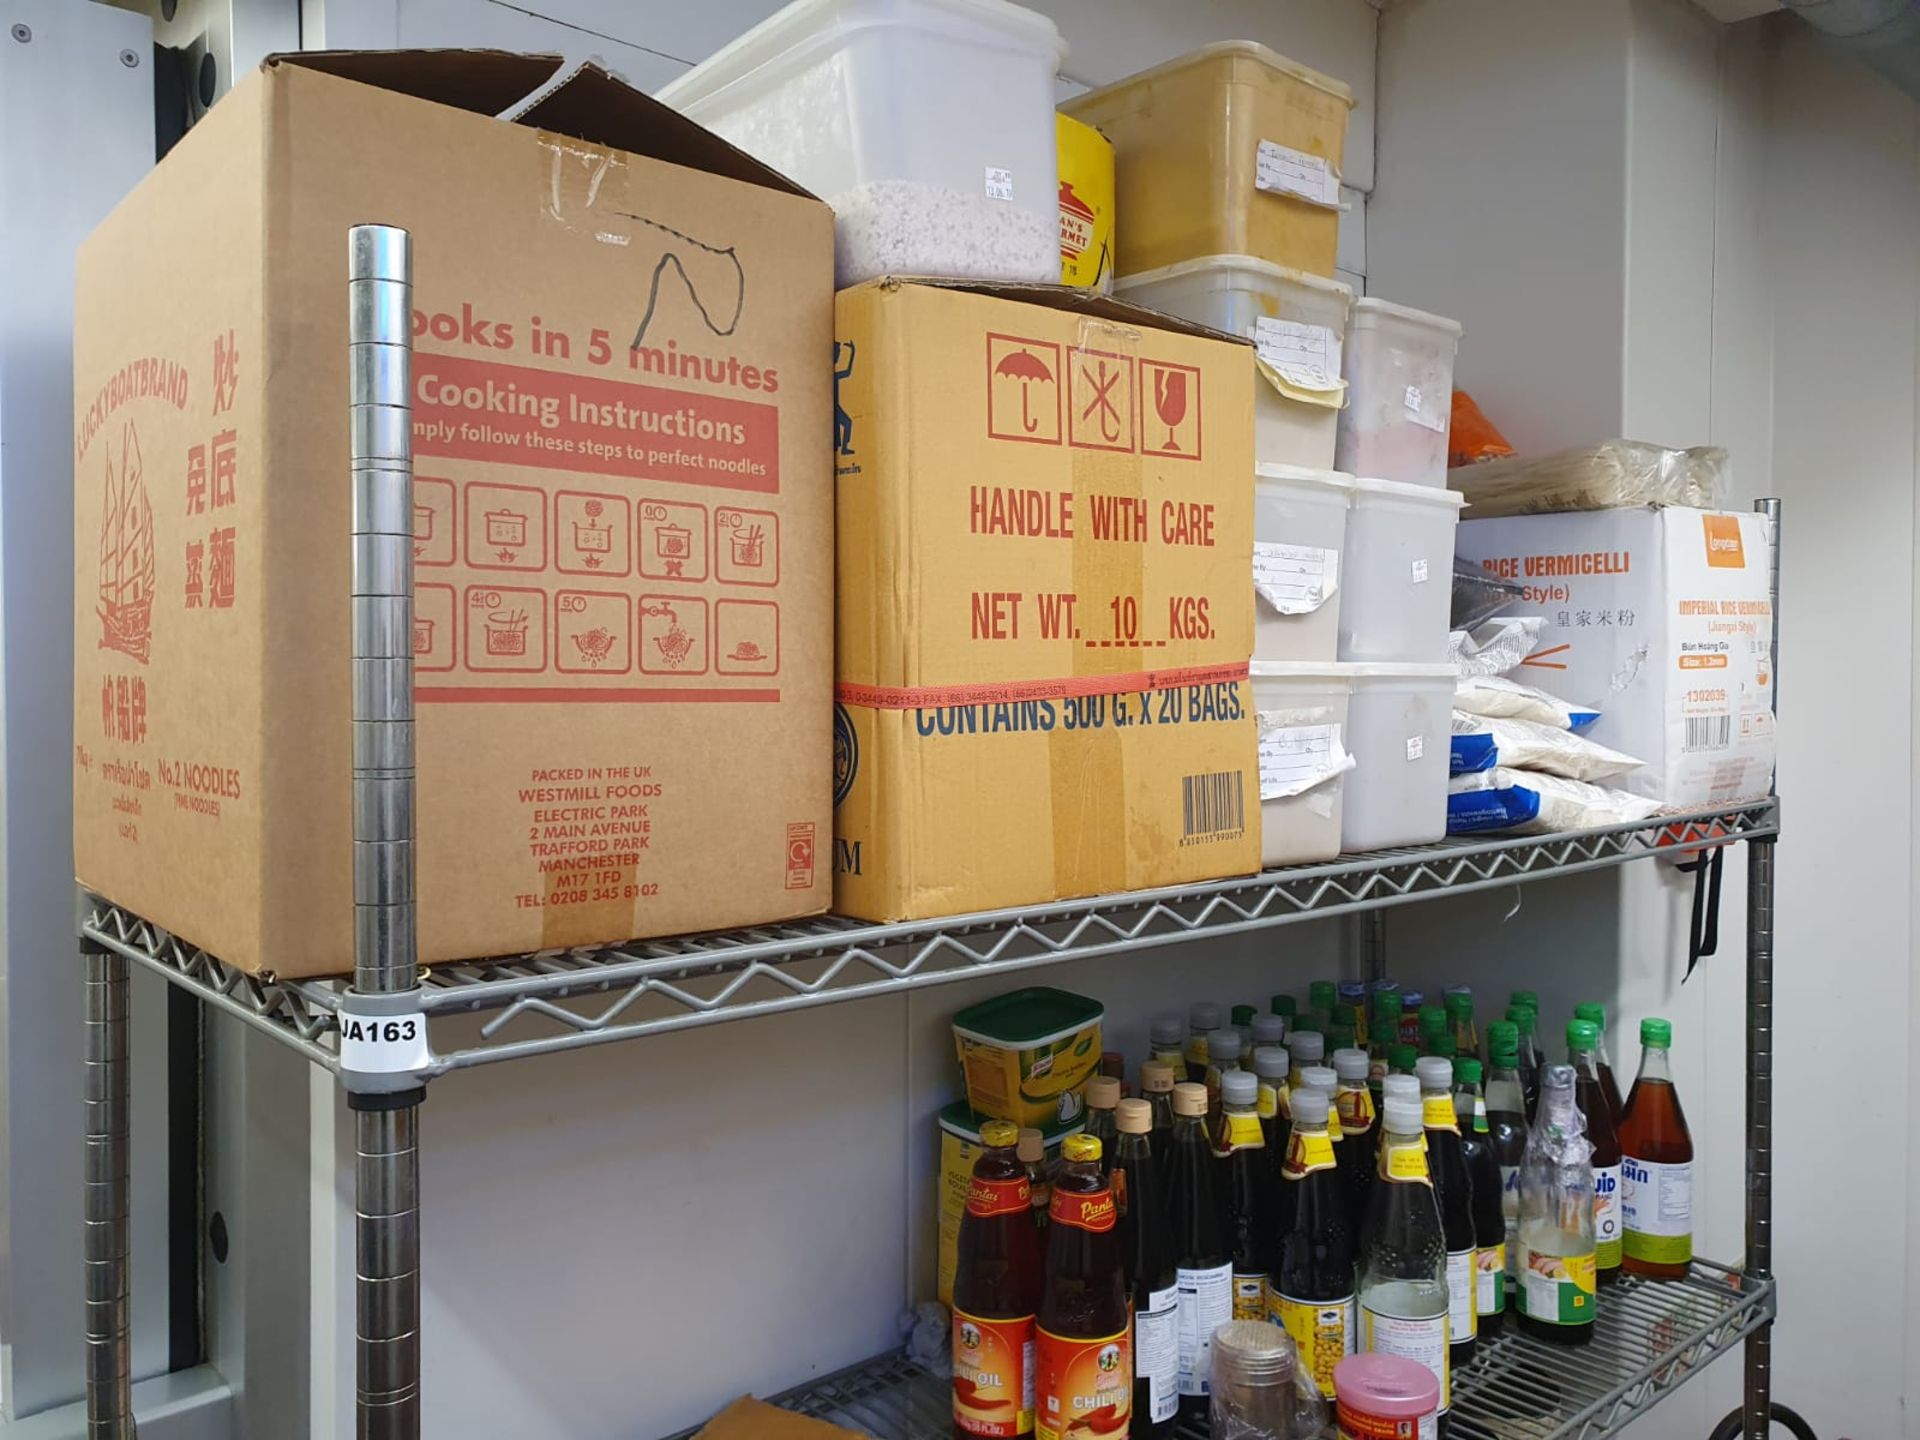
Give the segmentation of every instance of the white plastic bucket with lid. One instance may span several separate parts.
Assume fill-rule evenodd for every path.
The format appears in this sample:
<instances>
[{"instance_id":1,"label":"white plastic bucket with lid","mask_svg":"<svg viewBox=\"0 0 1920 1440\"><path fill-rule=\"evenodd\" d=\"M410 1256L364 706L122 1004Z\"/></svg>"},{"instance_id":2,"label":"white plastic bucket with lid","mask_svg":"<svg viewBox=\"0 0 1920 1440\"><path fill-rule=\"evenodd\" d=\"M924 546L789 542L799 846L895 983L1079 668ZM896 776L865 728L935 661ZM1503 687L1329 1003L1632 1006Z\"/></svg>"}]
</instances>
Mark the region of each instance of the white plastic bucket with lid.
<instances>
[{"instance_id":1,"label":"white plastic bucket with lid","mask_svg":"<svg viewBox=\"0 0 1920 1440\"><path fill-rule=\"evenodd\" d=\"M1342 569L1343 594L1339 622L1339 658L1350 661L1437 662L1446 657L1456 530L1464 499L1459 493L1435 487L1356 477L1351 482L1351 499Z\"/></svg>"},{"instance_id":2,"label":"white plastic bucket with lid","mask_svg":"<svg viewBox=\"0 0 1920 1440\"><path fill-rule=\"evenodd\" d=\"M1456 674L1449 664L1361 664L1340 666L1350 683L1346 736L1356 767L1345 780L1342 814L1342 850L1354 852L1433 842L1445 837L1452 708Z\"/></svg>"},{"instance_id":3,"label":"white plastic bucket with lid","mask_svg":"<svg viewBox=\"0 0 1920 1440\"><path fill-rule=\"evenodd\" d=\"M837 284L844 287L886 273L1011 281L1059 281L1057 157L1054 118L1055 77L1067 50L1051 19L1003 0L796 0L660 90L658 97L821 197L836 213Z\"/></svg>"},{"instance_id":4,"label":"white plastic bucket with lid","mask_svg":"<svg viewBox=\"0 0 1920 1440\"><path fill-rule=\"evenodd\" d=\"M1256 465L1253 556L1255 600L1254 658L1258 661L1330 662L1337 657L1343 580L1342 557L1346 544L1352 477L1329 471L1274 464Z\"/></svg>"},{"instance_id":5,"label":"white plastic bucket with lid","mask_svg":"<svg viewBox=\"0 0 1920 1440\"><path fill-rule=\"evenodd\" d=\"M1258 734L1263 866L1309 863L1334 858L1341 850L1343 789L1354 763L1346 742L1351 668L1332 663L1312 664L1254 660L1249 674Z\"/></svg>"},{"instance_id":6,"label":"white plastic bucket with lid","mask_svg":"<svg viewBox=\"0 0 1920 1440\"><path fill-rule=\"evenodd\" d=\"M1345 284L1242 254L1204 257L1116 279L1115 293L1133 302L1255 341L1259 365L1255 409L1255 456L1258 461L1325 469L1333 467L1339 413L1347 395L1342 360L1353 292Z\"/></svg>"},{"instance_id":7,"label":"white plastic bucket with lid","mask_svg":"<svg viewBox=\"0 0 1920 1440\"><path fill-rule=\"evenodd\" d=\"M1348 325L1344 373L1348 383L1348 402L1338 421L1336 468L1356 474L1431 486L1446 485L1453 373L1462 327L1450 319L1369 297L1355 300Z\"/></svg>"}]
</instances>

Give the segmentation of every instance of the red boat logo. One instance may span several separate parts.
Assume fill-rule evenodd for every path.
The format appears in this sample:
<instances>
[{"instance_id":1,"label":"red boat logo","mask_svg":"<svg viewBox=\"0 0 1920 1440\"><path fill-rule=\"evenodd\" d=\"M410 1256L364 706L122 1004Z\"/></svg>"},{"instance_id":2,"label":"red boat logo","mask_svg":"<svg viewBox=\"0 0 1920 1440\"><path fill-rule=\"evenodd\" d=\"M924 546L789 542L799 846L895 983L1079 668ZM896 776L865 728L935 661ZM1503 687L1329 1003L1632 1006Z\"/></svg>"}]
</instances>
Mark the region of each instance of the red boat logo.
<instances>
[{"instance_id":1,"label":"red boat logo","mask_svg":"<svg viewBox=\"0 0 1920 1440\"><path fill-rule=\"evenodd\" d=\"M129 421L123 432L122 450L117 471L110 447L106 451L105 500L101 533L97 612L103 625L99 648L119 651L144 664L150 659L152 610L155 582L152 513L144 483L142 457L134 425Z\"/></svg>"}]
</instances>

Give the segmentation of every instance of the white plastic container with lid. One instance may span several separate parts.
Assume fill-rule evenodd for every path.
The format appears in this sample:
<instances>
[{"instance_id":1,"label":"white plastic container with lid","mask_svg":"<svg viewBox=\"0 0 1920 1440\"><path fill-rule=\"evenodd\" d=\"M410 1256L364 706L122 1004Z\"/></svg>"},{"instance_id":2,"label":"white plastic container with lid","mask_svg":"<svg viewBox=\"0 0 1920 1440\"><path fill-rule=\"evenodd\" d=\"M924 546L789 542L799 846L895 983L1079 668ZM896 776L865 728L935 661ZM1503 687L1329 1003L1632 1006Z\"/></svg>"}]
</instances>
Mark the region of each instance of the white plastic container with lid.
<instances>
[{"instance_id":1,"label":"white plastic container with lid","mask_svg":"<svg viewBox=\"0 0 1920 1440\"><path fill-rule=\"evenodd\" d=\"M1348 404L1339 417L1335 467L1356 474L1437 487L1446 484L1453 373L1462 327L1450 319L1369 297L1355 300L1348 325L1344 373L1348 383Z\"/></svg>"},{"instance_id":2,"label":"white plastic container with lid","mask_svg":"<svg viewBox=\"0 0 1920 1440\"><path fill-rule=\"evenodd\" d=\"M1353 479L1342 570L1343 593L1339 619L1339 658L1353 661L1437 662L1445 658L1456 533L1463 497L1456 492L1435 487L1357 477Z\"/></svg>"},{"instance_id":3,"label":"white plastic container with lid","mask_svg":"<svg viewBox=\"0 0 1920 1440\"><path fill-rule=\"evenodd\" d=\"M1054 116L1055 77L1067 49L1051 19L1003 0L796 0L661 90L657 97L822 197L836 212L836 278L842 287L885 274L1054 282L1060 279L1057 162Z\"/></svg>"},{"instance_id":4,"label":"white plastic container with lid","mask_svg":"<svg viewBox=\"0 0 1920 1440\"><path fill-rule=\"evenodd\" d=\"M1253 559L1255 599L1254 659L1264 661L1332 661L1338 654L1342 573L1352 478L1332 471L1263 463L1256 466Z\"/></svg>"},{"instance_id":5,"label":"white plastic container with lid","mask_svg":"<svg viewBox=\"0 0 1920 1440\"><path fill-rule=\"evenodd\" d=\"M1342 812L1342 849L1351 852L1427 843L1445 836L1454 670L1448 664L1363 663L1343 666L1351 684L1346 735L1356 766L1346 780Z\"/></svg>"},{"instance_id":6,"label":"white plastic container with lid","mask_svg":"<svg viewBox=\"0 0 1920 1440\"><path fill-rule=\"evenodd\" d=\"M1355 764L1346 742L1351 668L1334 663L1312 664L1254 660L1249 676L1258 735L1263 865L1268 867L1328 860L1341 850L1343 786Z\"/></svg>"},{"instance_id":7,"label":"white plastic container with lid","mask_svg":"<svg viewBox=\"0 0 1920 1440\"><path fill-rule=\"evenodd\" d=\"M1325 469L1333 467L1339 414L1347 396L1342 359L1353 292L1345 284L1250 256L1220 255L1188 261L1116 279L1116 293L1133 302L1255 341L1259 367L1255 409L1255 456L1258 461Z\"/></svg>"}]
</instances>

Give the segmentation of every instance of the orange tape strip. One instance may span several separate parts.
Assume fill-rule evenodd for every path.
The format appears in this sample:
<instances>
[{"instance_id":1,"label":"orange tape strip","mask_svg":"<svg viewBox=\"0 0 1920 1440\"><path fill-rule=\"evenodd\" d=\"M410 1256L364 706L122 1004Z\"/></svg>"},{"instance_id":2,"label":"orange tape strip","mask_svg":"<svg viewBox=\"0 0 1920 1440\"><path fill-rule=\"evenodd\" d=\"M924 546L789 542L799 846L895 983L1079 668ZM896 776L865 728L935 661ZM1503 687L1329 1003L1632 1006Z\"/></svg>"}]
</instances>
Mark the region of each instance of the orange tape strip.
<instances>
[{"instance_id":1,"label":"orange tape strip","mask_svg":"<svg viewBox=\"0 0 1920 1440\"><path fill-rule=\"evenodd\" d=\"M1250 674L1248 662L1096 675L1080 675L1052 679L943 686L892 687L843 682L836 685L836 698L840 703L881 710L893 710L1026 701L1168 689L1188 685L1224 683L1246 680Z\"/></svg>"}]
</instances>

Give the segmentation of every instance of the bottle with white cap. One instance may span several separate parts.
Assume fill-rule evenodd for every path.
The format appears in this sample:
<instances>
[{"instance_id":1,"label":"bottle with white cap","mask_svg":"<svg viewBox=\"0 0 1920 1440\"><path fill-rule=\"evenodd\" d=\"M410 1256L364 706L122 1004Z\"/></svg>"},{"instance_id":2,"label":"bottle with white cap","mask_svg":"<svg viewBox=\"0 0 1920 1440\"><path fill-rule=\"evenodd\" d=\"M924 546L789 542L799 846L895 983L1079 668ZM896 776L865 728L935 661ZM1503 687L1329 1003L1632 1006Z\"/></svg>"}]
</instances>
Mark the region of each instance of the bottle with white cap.
<instances>
[{"instance_id":1,"label":"bottle with white cap","mask_svg":"<svg viewBox=\"0 0 1920 1440\"><path fill-rule=\"evenodd\" d=\"M1261 1118L1271 1157L1284 1156L1290 1117L1288 1079L1291 1066L1290 1056L1283 1046L1267 1045L1254 1049L1250 1067L1257 1080L1256 1108Z\"/></svg>"},{"instance_id":2,"label":"bottle with white cap","mask_svg":"<svg viewBox=\"0 0 1920 1440\"><path fill-rule=\"evenodd\" d=\"M1335 1052L1333 1067L1340 1083L1335 1098L1338 1122L1342 1137L1338 1163L1347 1198L1347 1212L1350 1228L1357 1233L1367 1213L1374 1167L1376 1108L1369 1085L1370 1058L1366 1050L1355 1047Z\"/></svg>"},{"instance_id":3,"label":"bottle with white cap","mask_svg":"<svg viewBox=\"0 0 1920 1440\"><path fill-rule=\"evenodd\" d=\"M1211 1338L1215 1330L1233 1318L1233 1266L1223 1227L1212 1142L1205 1129L1207 1099L1204 1085L1185 1081L1174 1085L1172 1103L1174 1117L1166 1172L1168 1225L1173 1241L1177 1285L1180 1411L1189 1420L1205 1417L1211 1364Z\"/></svg>"},{"instance_id":4,"label":"bottle with white cap","mask_svg":"<svg viewBox=\"0 0 1920 1440\"><path fill-rule=\"evenodd\" d=\"M1258 1078L1251 1072L1234 1069L1221 1075L1221 1114L1215 1124L1215 1148L1227 1242L1233 1265L1233 1319L1265 1319L1265 1294L1278 1232L1276 1209L1276 1177L1265 1149L1265 1134L1257 1112Z\"/></svg>"},{"instance_id":5,"label":"bottle with white cap","mask_svg":"<svg viewBox=\"0 0 1920 1440\"><path fill-rule=\"evenodd\" d=\"M1178 1074L1185 1062L1184 1047L1186 1032L1185 1024L1177 1013L1168 1013L1154 1017L1150 1026L1149 1060L1169 1064Z\"/></svg>"},{"instance_id":6,"label":"bottle with white cap","mask_svg":"<svg viewBox=\"0 0 1920 1440\"><path fill-rule=\"evenodd\" d=\"M1209 1098L1209 1118L1217 1122L1221 1107L1220 1087L1223 1074L1241 1069L1240 1061L1243 1047L1239 1032L1229 1027L1209 1033L1209 1056L1205 1080Z\"/></svg>"},{"instance_id":7,"label":"bottle with white cap","mask_svg":"<svg viewBox=\"0 0 1920 1440\"><path fill-rule=\"evenodd\" d=\"M1462 1144L1452 1093L1453 1061L1437 1056L1427 1056L1417 1061L1416 1074L1421 1091L1429 1167L1439 1205L1447 1253L1450 1360L1455 1369L1470 1363L1477 1342L1476 1248L1472 1185Z\"/></svg>"},{"instance_id":8,"label":"bottle with white cap","mask_svg":"<svg viewBox=\"0 0 1920 1440\"><path fill-rule=\"evenodd\" d=\"M1215 1002L1196 1002L1190 1006L1188 1014L1188 1035L1184 1050L1184 1059L1187 1081L1204 1082L1209 1058L1208 1035L1222 1026L1222 1008Z\"/></svg>"},{"instance_id":9,"label":"bottle with white cap","mask_svg":"<svg viewBox=\"0 0 1920 1440\"><path fill-rule=\"evenodd\" d=\"M1278 1046L1284 1044L1287 1023L1284 1017L1274 1014L1255 1014L1250 1025L1250 1050L1265 1046Z\"/></svg>"},{"instance_id":10,"label":"bottle with white cap","mask_svg":"<svg viewBox=\"0 0 1920 1440\"><path fill-rule=\"evenodd\" d=\"M1325 1395L1332 1393L1333 1368L1355 1348L1355 1246L1347 1208L1347 1194L1327 1126L1331 1108L1321 1091L1303 1088L1282 1174L1282 1187L1292 1194L1291 1221L1283 1230L1269 1292L1269 1318L1292 1334L1303 1362Z\"/></svg>"},{"instance_id":11,"label":"bottle with white cap","mask_svg":"<svg viewBox=\"0 0 1920 1440\"><path fill-rule=\"evenodd\" d=\"M1358 1287L1361 1350L1400 1356L1426 1366L1440 1383L1440 1416L1450 1409L1450 1382L1446 1245L1440 1212L1431 1181L1420 1101L1388 1089L1383 1107L1381 1147L1362 1250Z\"/></svg>"},{"instance_id":12,"label":"bottle with white cap","mask_svg":"<svg viewBox=\"0 0 1920 1440\"><path fill-rule=\"evenodd\" d=\"M1290 1078L1290 1084L1300 1084L1300 1073L1307 1067L1321 1064L1325 1056L1325 1039L1321 1031L1309 1029L1297 1029L1293 1032L1287 1046L1294 1066Z\"/></svg>"}]
</instances>

